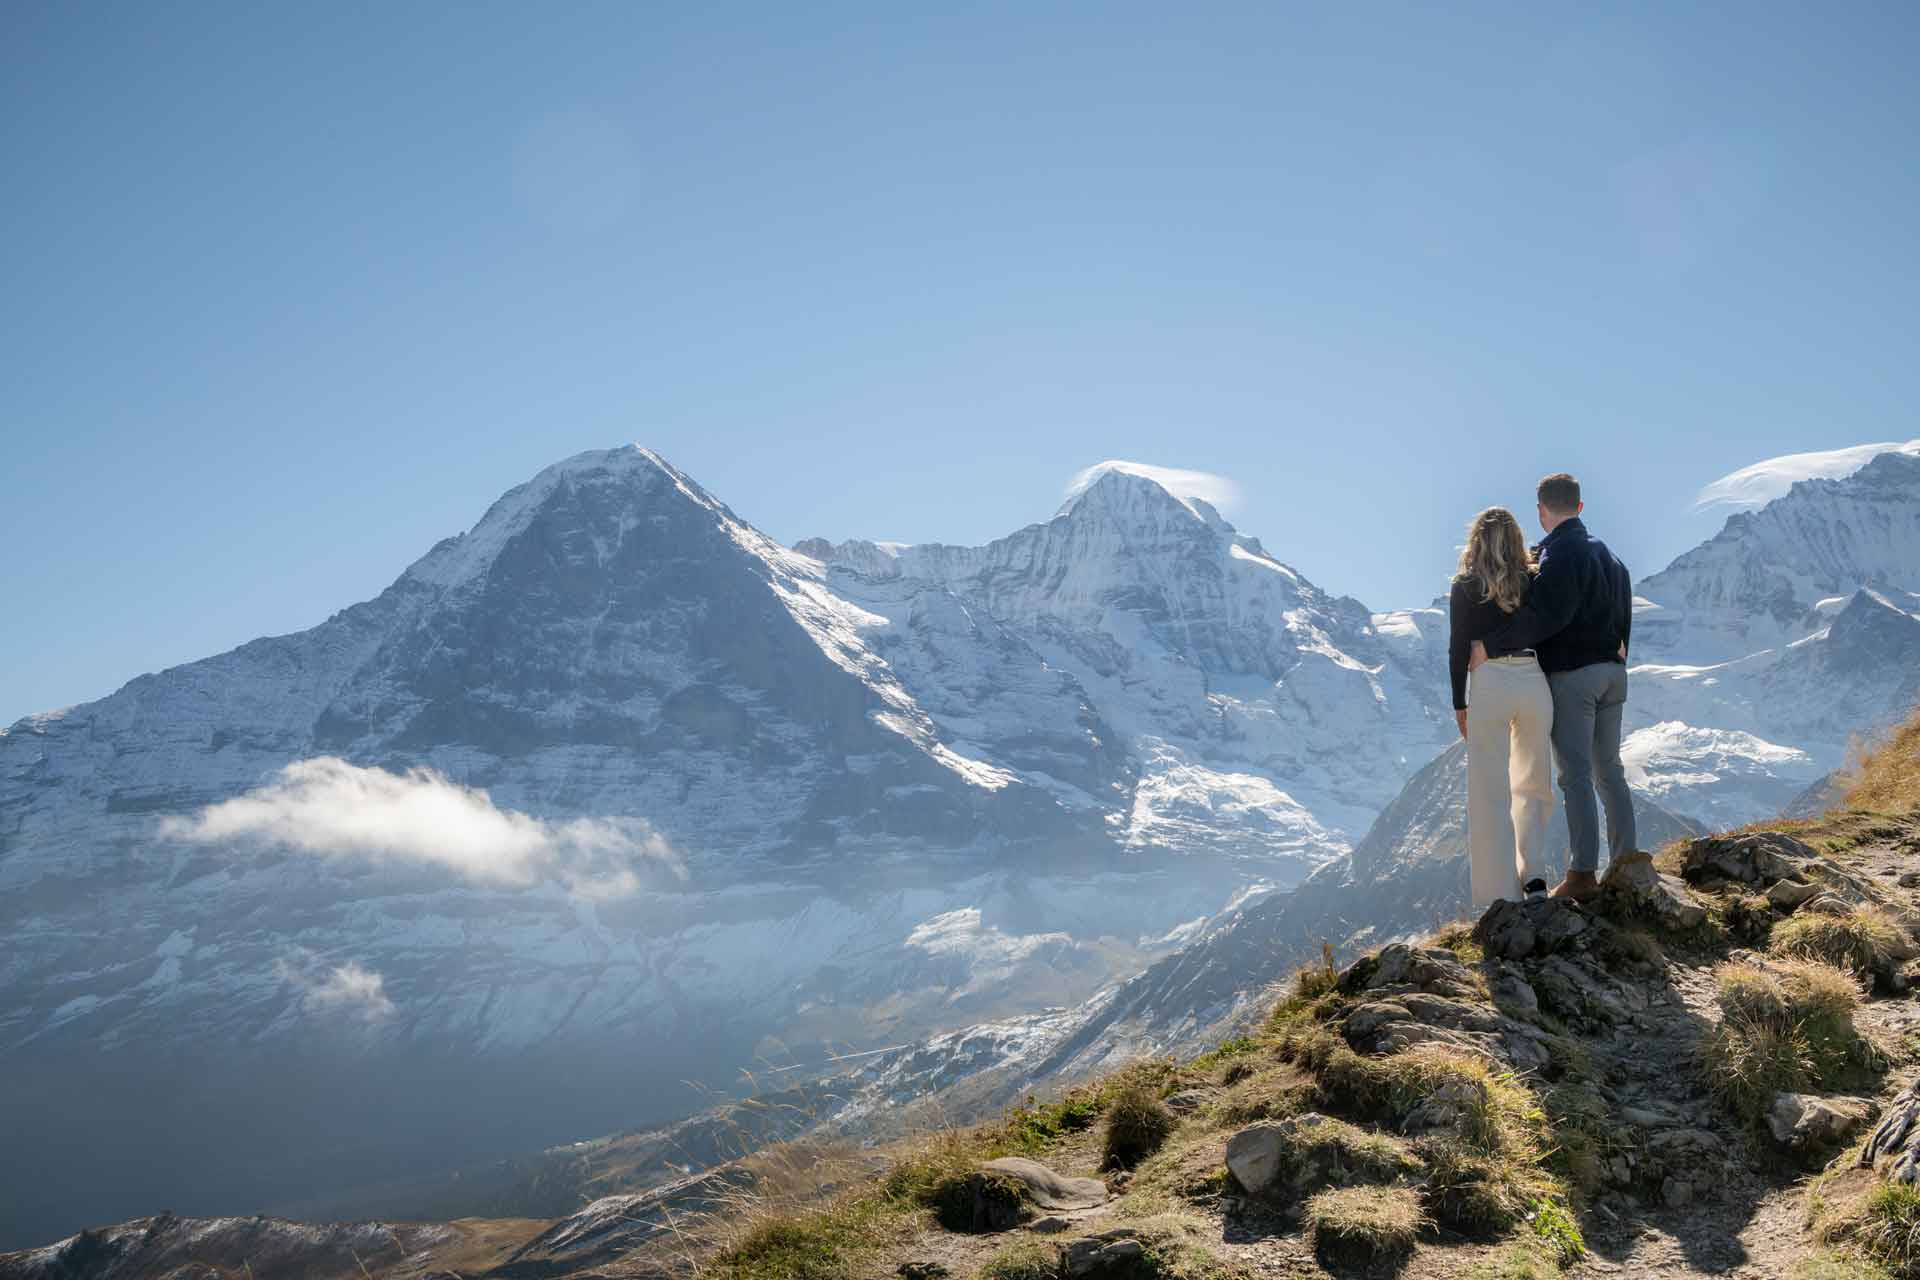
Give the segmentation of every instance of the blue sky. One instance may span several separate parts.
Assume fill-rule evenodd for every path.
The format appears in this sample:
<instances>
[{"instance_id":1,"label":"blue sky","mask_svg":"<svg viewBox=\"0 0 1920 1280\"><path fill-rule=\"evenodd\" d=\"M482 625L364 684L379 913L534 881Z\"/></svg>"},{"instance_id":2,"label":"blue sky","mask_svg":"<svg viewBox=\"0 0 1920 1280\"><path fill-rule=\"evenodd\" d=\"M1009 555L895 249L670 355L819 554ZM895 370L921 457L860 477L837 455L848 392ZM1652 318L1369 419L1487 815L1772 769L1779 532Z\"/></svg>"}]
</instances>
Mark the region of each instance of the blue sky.
<instances>
[{"instance_id":1,"label":"blue sky","mask_svg":"<svg viewBox=\"0 0 1920 1280\"><path fill-rule=\"evenodd\" d=\"M496 494L562 455L631 440L657 448L773 535L980 542L1052 513L1071 474L1108 457L1222 473L1239 487L1234 521L1323 585L1390 608L1439 593L1464 519L1488 502L1526 503L1539 473L1567 466L1587 480L1594 524L1646 573L1718 525L1688 508L1699 486L1761 457L1914 436L1916 248L1919 10L1909 5L444 5L206 4L9 5L0 17L0 341L8 355L0 389L0 719L105 694L132 676L308 624L379 590L437 538L468 526Z\"/></svg>"}]
</instances>

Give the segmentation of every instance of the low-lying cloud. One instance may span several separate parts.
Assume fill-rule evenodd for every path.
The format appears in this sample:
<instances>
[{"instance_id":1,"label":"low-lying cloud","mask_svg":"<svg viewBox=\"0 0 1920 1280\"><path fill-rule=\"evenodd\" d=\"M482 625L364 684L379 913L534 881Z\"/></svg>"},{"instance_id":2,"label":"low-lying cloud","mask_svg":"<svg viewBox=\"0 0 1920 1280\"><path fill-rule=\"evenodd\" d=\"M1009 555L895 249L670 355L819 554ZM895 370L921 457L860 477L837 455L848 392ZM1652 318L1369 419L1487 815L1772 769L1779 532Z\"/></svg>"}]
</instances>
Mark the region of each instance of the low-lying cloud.
<instances>
[{"instance_id":1,"label":"low-lying cloud","mask_svg":"<svg viewBox=\"0 0 1920 1280\"><path fill-rule=\"evenodd\" d=\"M396 1012L396 1005L385 993L383 975L354 961L328 967L311 952L303 948L294 948L276 962L276 976L300 992L303 1009L312 1014L337 1014L370 1023L386 1020Z\"/></svg>"},{"instance_id":2,"label":"low-lying cloud","mask_svg":"<svg viewBox=\"0 0 1920 1280\"><path fill-rule=\"evenodd\" d=\"M355 857L377 862L435 865L477 883L523 888L552 878L580 896L601 898L631 893L639 887L638 867L651 866L682 874L680 863L668 843L643 820L629 817L584 818L556 823L495 805L486 791L457 784L430 768L415 768L403 774L358 766L332 756L292 762L260 788L205 808L191 817L162 820L163 836L203 844L246 843L277 846L330 857Z\"/></svg>"},{"instance_id":3,"label":"low-lying cloud","mask_svg":"<svg viewBox=\"0 0 1920 1280\"><path fill-rule=\"evenodd\" d=\"M1785 455L1759 462L1724 476L1701 489L1696 497L1695 510L1715 508L1752 508L1762 506L1787 492L1798 481L1817 478L1836 479L1851 475L1880 454L1894 452L1920 455L1920 439L1911 441L1866 444L1835 450Z\"/></svg>"}]
</instances>

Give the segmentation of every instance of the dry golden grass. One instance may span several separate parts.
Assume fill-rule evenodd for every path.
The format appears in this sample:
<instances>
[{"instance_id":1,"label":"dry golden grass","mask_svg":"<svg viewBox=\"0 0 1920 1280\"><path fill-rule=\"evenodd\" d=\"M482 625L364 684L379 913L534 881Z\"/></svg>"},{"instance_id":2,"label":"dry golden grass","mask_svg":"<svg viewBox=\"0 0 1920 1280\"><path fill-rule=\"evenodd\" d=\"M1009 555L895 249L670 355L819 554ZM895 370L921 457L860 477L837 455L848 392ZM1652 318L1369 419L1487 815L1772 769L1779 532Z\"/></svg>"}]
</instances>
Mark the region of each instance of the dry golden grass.
<instances>
[{"instance_id":1,"label":"dry golden grass","mask_svg":"<svg viewBox=\"0 0 1920 1280\"><path fill-rule=\"evenodd\" d=\"M1920 708L1880 745L1865 753L1851 772L1845 803L1849 808L1901 814L1920 810Z\"/></svg>"},{"instance_id":2,"label":"dry golden grass","mask_svg":"<svg viewBox=\"0 0 1920 1280\"><path fill-rule=\"evenodd\" d=\"M1776 1093L1829 1089L1867 1083L1885 1064L1884 1057L1856 1028L1853 1018L1862 991L1847 971L1815 960L1775 961L1769 969L1742 963L1725 963L1716 974L1722 1020L1702 1041L1702 1062L1710 1089L1733 1114L1757 1124Z\"/></svg>"},{"instance_id":3,"label":"dry golden grass","mask_svg":"<svg viewBox=\"0 0 1920 1280\"><path fill-rule=\"evenodd\" d=\"M1362 1264L1410 1255L1426 1222L1417 1192L1411 1188L1354 1187L1320 1192L1308 1201L1303 1218L1316 1251L1324 1260L1343 1265Z\"/></svg>"},{"instance_id":4,"label":"dry golden grass","mask_svg":"<svg viewBox=\"0 0 1920 1280\"><path fill-rule=\"evenodd\" d=\"M1798 914L1773 926L1767 947L1772 954L1820 961L1849 970L1859 978L1869 978L1875 970L1889 967L1892 954L1901 947L1899 926L1881 912L1863 908L1842 916Z\"/></svg>"}]
</instances>

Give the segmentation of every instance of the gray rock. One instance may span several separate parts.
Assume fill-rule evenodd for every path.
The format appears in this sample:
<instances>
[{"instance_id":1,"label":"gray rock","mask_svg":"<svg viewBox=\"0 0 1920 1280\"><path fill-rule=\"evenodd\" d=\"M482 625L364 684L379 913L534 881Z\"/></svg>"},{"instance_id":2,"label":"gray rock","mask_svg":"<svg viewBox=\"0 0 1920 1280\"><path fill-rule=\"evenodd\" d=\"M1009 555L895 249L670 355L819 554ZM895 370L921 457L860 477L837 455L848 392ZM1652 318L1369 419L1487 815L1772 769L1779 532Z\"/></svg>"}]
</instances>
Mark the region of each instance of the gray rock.
<instances>
[{"instance_id":1,"label":"gray rock","mask_svg":"<svg viewBox=\"0 0 1920 1280\"><path fill-rule=\"evenodd\" d=\"M979 1166L980 1172L1012 1178L1023 1186L1025 1198L1041 1208L1051 1210L1074 1210L1094 1207L1105 1203L1109 1197L1105 1184L1097 1179L1064 1177L1039 1162L1020 1157L1007 1157L986 1162Z\"/></svg>"},{"instance_id":2,"label":"gray rock","mask_svg":"<svg viewBox=\"0 0 1920 1280\"><path fill-rule=\"evenodd\" d=\"M1028 1230L1037 1234L1056 1234L1065 1232L1071 1228L1072 1222L1067 1218L1055 1215L1040 1218L1028 1224Z\"/></svg>"},{"instance_id":3,"label":"gray rock","mask_svg":"<svg viewBox=\"0 0 1920 1280\"><path fill-rule=\"evenodd\" d=\"M1618 896L1637 909L1652 915L1663 925L1678 930L1692 929L1703 923L1707 916L1706 906L1695 899L1681 880L1658 871L1647 853L1636 851L1614 858L1601 882L1603 890Z\"/></svg>"},{"instance_id":4,"label":"gray rock","mask_svg":"<svg viewBox=\"0 0 1920 1280\"><path fill-rule=\"evenodd\" d=\"M1767 891L1766 895L1771 905L1777 909L1790 912L1822 892L1818 886L1789 879L1783 879L1774 883Z\"/></svg>"},{"instance_id":5,"label":"gray rock","mask_svg":"<svg viewBox=\"0 0 1920 1280\"><path fill-rule=\"evenodd\" d=\"M1920 871L1909 871L1900 874L1896 882L1900 888L1920 889Z\"/></svg>"},{"instance_id":6,"label":"gray rock","mask_svg":"<svg viewBox=\"0 0 1920 1280\"><path fill-rule=\"evenodd\" d=\"M1096 1278L1112 1273L1125 1273L1144 1256L1144 1247L1130 1228L1118 1228L1071 1242L1065 1246L1062 1255L1062 1268L1065 1275L1072 1278L1089 1277Z\"/></svg>"},{"instance_id":7,"label":"gray rock","mask_svg":"<svg viewBox=\"0 0 1920 1280\"><path fill-rule=\"evenodd\" d=\"M1433 994L1466 998L1477 993L1478 986L1471 971L1452 953L1441 948L1423 948L1395 942L1355 962L1340 974L1339 983L1342 992L1357 994L1363 991L1406 987Z\"/></svg>"},{"instance_id":8,"label":"gray rock","mask_svg":"<svg viewBox=\"0 0 1920 1280\"><path fill-rule=\"evenodd\" d=\"M1476 924L1473 935L1489 956L1517 960L1532 956L1535 947L1536 937L1532 916L1525 910L1525 904L1502 900L1493 904Z\"/></svg>"},{"instance_id":9,"label":"gray rock","mask_svg":"<svg viewBox=\"0 0 1920 1280\"><path fill-rule=\"evenodd\" d=\"M1733 837L1709 837L1693 841L1685 852L1681 875L1689 883L1715 878L1768 886L1783 878L1799 878L1803 867L1817 860L1817 854L1806 844L1782 833L1769 832Z\"/></svg>"},{"instance_id":10,"label":"gray rock","mask_svg":"<svg viewBox=\"0 0 1920 1280\"><path fill-rule=\"evenodd\" d=\"M900 1264L896 1272L901 1280L944 1280L952 1274L949 1268L941 1263L933 1261L911 1261Z\"/></svg>"},{"instance_id":11,"label":"gray rock","mask_svg":"<svg viewBox=\"0 0 1920 1280\"><path fill-rule=\"evenodd\" d=\"M1916 1080L1896 1097L1865 1147L1860 1161L1863 1166L1878 1168L1889 1181L1920 1186L1920 1080Z\"/></svg>"},{"instance_id":12,"label":"gray rock","mask_svg":"<svg viewBox=\"0 0 1920 1280\"><path fill-rule=\"evenodd\" d=\"M1317 1120L1318 1116L1310 1115L1292 1120L1260 1122L1239 1131L1230 1138L1226 1147L1225 1159L1228 1170L1241 1187L1253 1194L1267 1194L1274 1188L1288 1164L1293 1142L1294 1127L1299 1120Z\"/></svg>"},{"instance_id":13,"label":"gray rock","mask_svg":"<svg viewBox=\"0 0 1920 1280\"><path fill-rule=\"evenodd\" d=\"M1663 1181L1662 1190L1663 1200L1669 1208L1678 1208L1689 1204L1693 1198L1693 1188L1691 1183L1670 1176Z\"/></svg>"},{"instance_id":14,"label":"gray rock","mask_svg":"<svg viewBox=\"0 0 1920 1280\"><path fill-rule=\"evenodd\" d=\"M1350 1044L1370 1044L1384 1027L1397 1023L1413 1022L1412 1012L1406 1005L1390 1000L1376 1000L1361 1005L1350 1012L1343 1024L1343 1032Z\"/></svg>"},{"instance_id":15,"label":"gray rock","mask_svg":"<svg viewBox=\"0 0 1920 1280\"><path fill-rule=\"evenodd\" d=\"M1628 1106L1619 1109L1620 1118L1628 1124L1647 1129L1655 1129L1678 1126L1681 1118L1666 1110L1650 1107Z\"/></svg>"},{"instance_id":16,"label":"gray rock","mask_svg":"<svg viewBox=\"0 0 1920 1280\"><path fill-rule=\"evenodd\" d=\"M1848 1142L1871 1122L1875 1113L1874 1105L1867 1099L1851 1097L1825 1097L1794 1093L1781 1093L1776 1096L1766 1118L1769 1131L1780 1146L1797 1153L1816 1155L1832 1151Z\"/></svg>"},{"instance_id":17,"label":"gray rock","mask_svg":"<svg viewBox=\"0 0 1920 1280\"><path fill-rule=\"evenodd\" d=\"M1168 1096L1163 1102L1167 1109L1178 1115L1187 1115L1199 1110L1212 1101L1217 1095L1216 1091L1203 1088L1195 1088L1180 1091Z\"/></svg>"},{"instance_id":18,"label":"gray rock","mask_svg":"<svg viewBox=\"0 0 1920 1280\"><path fill-rule=\"evenodd\" d=\"M1537 1013L1539 1006L1537 994L1532 987L1518 971L1504 967L1492 987L1492 993L1496 1006L1503 1011L1518 1017L1531 1017Z\"/></svg>"}]
</instances>

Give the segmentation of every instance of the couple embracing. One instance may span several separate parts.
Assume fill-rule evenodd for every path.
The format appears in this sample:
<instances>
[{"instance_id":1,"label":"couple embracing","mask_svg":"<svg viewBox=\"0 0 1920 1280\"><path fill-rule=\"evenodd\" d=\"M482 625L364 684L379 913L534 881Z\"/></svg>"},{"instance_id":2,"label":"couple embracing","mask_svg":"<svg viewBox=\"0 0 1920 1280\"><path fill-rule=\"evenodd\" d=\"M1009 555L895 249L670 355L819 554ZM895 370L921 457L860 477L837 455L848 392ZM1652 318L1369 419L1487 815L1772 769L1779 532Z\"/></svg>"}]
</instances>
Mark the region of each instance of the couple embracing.
<instances>
[{"instance_id":1,"label":"couple embracing","mask_svg":"<svg viewBox=\"0 0 1920 1280\"><path fill-rule=\"evenodd\" d=\"M1553 804L1548 774L1549 748L1556 763L1567 810L1571 855L1568 872L1551 896L1584 900L1598 893L1599 818L1594 785L1605 807L1610 858L1636 848L1633 804L1620 755L1633 596L1627 569L1584 527L1580 486L1571 474L1546 476L1537 487L1538 517L1546 537L1530 552L1516 517L1507 508L1489 508L1472 521L1450 596L1450 667L1456 720L1468 746L1468 838L1474 906L1547 894L1541 861Z\"/></svg>"}]
</instances>

